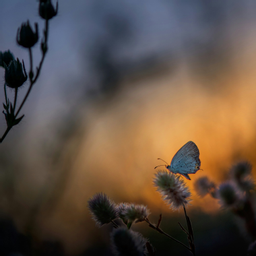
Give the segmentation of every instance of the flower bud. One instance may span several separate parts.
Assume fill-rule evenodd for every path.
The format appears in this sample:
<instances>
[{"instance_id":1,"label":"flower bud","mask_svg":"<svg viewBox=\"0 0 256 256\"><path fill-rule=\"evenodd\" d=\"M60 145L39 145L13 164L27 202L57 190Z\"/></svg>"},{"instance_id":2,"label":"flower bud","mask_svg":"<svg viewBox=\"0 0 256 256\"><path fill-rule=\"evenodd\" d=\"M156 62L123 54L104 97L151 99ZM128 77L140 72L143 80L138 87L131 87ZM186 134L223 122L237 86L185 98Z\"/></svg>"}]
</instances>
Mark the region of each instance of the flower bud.
<instances>
[{"instance_id":1,"label":"flower bud","mask_svg":"<svg viewBox=\"0 0 256 256\"><path fill-rule=\"evenodd\" d=\"M0 52L0 66L5 67L5 65L8 66L12 60L15 60L14 56L10 51L10 50L4 52L2 52L4 53Z\"/></svg>"},{"instance_id":2,"label":"flower bud","mask_svg":"<svg viewBox=\"0 0 256 256\"><path fill-rule=\"evenodd\" d=\"M17 62L16 60L12 60L8 66L5 65L5 81L7 86L11 88L17 88L21 86L27 79L27 74L25 69L24 60L21 65L21 63L17 57Z\"/></svg>"},{"instance_id":3,"label":"flower bud","mask_svg":"<svg viewBox=\"0 0 256 256\"><path fill-rule=\"evenodd\" d=\"M37 43L38 39L38 25L39 24L35 23L35 34L33 31L29 23L29 21L26 22L28 23L22 23L21 28L18 28L17 33L16 40L18 44L26 48L30 48L34 46Z\"/></svg>"},{"instance_id":4,"label":"flower bud","mask_svg":"<svg viewBox=\"0 0 256 256\"><path fill-rule=\"evenodd\" d=\"M51 2L51 0L40 0L39 9L39 15L44 19L48 20L52 18L57 15L58 9L58 1L56 4L56 10L54 10L54 8Z\"/></svg>"}]
</instances>

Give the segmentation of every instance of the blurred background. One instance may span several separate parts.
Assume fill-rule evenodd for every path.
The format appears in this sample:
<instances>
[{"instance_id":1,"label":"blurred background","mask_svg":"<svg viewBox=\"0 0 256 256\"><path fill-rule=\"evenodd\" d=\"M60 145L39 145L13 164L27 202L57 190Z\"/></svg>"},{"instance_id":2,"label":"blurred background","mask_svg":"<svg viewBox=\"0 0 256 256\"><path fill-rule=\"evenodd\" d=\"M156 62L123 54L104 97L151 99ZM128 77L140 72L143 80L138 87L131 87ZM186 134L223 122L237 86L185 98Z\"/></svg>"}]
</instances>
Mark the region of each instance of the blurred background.
<instances>
[{"instance_id":1,"label":"blurred background","mask_svg":"<svg viewBox=\"0 0 256 256\"><path fill-rule=\"evenodd\" d=\"M244 256L250 241L244 234L241 222L219 206L218 202L209 196L201 198L195 193L193 184L196 179L205 175L218 184L226 179L228 171L232 165L241 160L250 161L255 167L256 133L256 71L256 2L252 0L239 1L207 0L202 1L130 0L96 0L78 1L59 0L59 14L50 21L49 47L39 79L35 85L22 112L25 116L21 123L12 129L0 147L0 215L9 221L2 223L25 237L32 237L34 246L44 248L41 255L111 255L109 240L110 226L96 228L87 207L87 200L97 192L104 192L117 203L130 202L148 205L152 222L157 222L159 214L163 213L163 230L185 242L187 238L179 228L177 221L186 223L182 212L173 212L163 200L153 185L154 167L159 164L158 156L169 162L177 150L191 139L200 149L201 169L186 182L193 194L188 210L195 232L196 249L199 255L225 255L234 251ZM38 21L41 39L44 23L38 15L38 1L2 0L0 11L0 51L11 50L16 57L23 59L28 70L29 64L27 51L16 44L16 33L21 24L29 20L31 25ZM149 229L144 222L135 226L155 247L158 255L182 254L189 255L183 248ZM39 43L33 48L34 64L38 65L41 56ZM2 114L0 121L1 134L5 131L5 120ZM25 93L28 86L28 81L20 90L19 101ZM1 82L4 86L4 69L0 69ZM0 99L4 103L3 87Z\"/></svg>"}]
</instances>

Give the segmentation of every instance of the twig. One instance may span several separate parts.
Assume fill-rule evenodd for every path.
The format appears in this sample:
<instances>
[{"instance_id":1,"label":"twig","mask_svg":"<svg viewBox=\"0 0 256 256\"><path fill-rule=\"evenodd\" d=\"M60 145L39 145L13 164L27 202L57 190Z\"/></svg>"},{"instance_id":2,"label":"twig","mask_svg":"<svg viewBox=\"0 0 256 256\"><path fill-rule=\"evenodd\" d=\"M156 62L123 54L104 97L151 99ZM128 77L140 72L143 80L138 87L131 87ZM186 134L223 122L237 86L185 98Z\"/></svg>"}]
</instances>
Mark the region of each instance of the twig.
<instances>
[{"instance_id":1,"label":"twig","mask_svg":"<svg viewBox=\"0 0 256 256\"><path fill-rule=\"evenodd\" d=\"M5 82L4 87L5 98L6 106L8 104L8 100L6 88L6 84Z\"/></svg>"},{"instance_id":2,"label":"twig","mask_svg":"<svg viewBox=\"0 0 256 256\"><path fill-rule=\"evenodd\" d=\"M190 247L190 250L194 256L196 255L195 252L194 238L192 226L189 218L186 212L186 209L184 204L183 203L183 207L186 220L188 231L188 239Z\"/></svg>"},{"instance_id":3,"label":"twig","mask_svg":"<svg viewBox=\"0 0 256 256\"><path fill-rule=\"evenodd\" d=\"M2 143L2 142L5 138L8 133L12 127L10 126L8 127L7 127L5 132L0 139L0 143Z\"/></svg>"},{"instance_id":4,"label":"twig","mask_svg":"<svg viewBox=\"0 0 256 256\"><path fill-rule=\"evenodd\" d=\"M15 111L17 99L18 92L18 88L15 88L15 92L14 101L14 106L13 107L14 111Z\"/></svg>"},{"instance_id":5,"label":"twig","mask_svg":"<svg viewBox=\"0 0 256 256\"><path fill-rule=\"evenodd\" d=\"M33 73L33 63L32 50L33 49L29 48L29 52L30 66L29 76L30 82L32 82L33 76L32 77Z\"/></svg>"},{"instance_id":6,"label":"twig","mask_svg":"<svg viewBox=\"0 0 256 256\"><path fill-rule=\"evenodd\" d=\"M118 226L112 219L111 222L113 224L114 228L118 228Z\"/></svg>"},{"instance_id":7,"label":"twig","mask_svg":"<svg viewBox=\"0 0 256 256\"><path fill-rule=\"evenodd\" d=\"M159 227L156 226L150 222L148 218L145 218L145 220L149 225L150 228L152 228L162 234L166 236L174 241L178 243L186 248L191 251L191 249L187 246L178 240L166 233Z\"/></svg>"},{"instance_id":8,"label":"twig","mask_svg":"<svg viewBox=\"0 0 256 256\"><path fill-rule=\"evenodd\" d=\"M158 222L156 227L159 228L162 218L162 214L160 214Z\"/></svg>"},{"instance_id":9,"label":"twig","mask_svg":"<svg viewBox=\"0 0 256 256\"><path fill-rule=\"evenodd\" d=\"M178 222L179 225L184 232L188 235L189 235L188 231L184 228L180 222Z\"/></svg>"}]
</instances>

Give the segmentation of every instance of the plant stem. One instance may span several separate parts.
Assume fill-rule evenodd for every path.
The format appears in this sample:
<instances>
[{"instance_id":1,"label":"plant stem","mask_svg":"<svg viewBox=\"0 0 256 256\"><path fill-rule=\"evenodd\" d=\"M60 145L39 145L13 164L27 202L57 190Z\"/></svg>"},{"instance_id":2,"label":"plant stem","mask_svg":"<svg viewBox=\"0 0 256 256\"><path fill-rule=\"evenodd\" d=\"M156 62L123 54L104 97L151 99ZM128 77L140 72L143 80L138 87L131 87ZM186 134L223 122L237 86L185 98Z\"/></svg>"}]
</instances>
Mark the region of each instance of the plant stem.
<instances>
[{"instance_id":1,"label":"plant stem","mask_svg":"<svg viewBox=\"0 0 256 256\"><path fill-rule=\"evenodd\" d=\"M190 244L190 249L191 253L195 256L196 255L195 252L194 238L192 226L189 218L186 211L185 205L183 203L183 207L186 220L188 232L180 225L182 229L186 232L188 238L189 246Z\"/></svg>"},{"instance_id":2,"label":"plant stem","mask_svg":"<svg viewBox=\"0 0 256 256\"><path fill-rule=\"evenodd\" d=\"M16 119L18 115L26 101L30 93L33 86L37 80L41 70L44 60L47 50L47 44L49 28L49 20L45 20L45 24L44 37L42 44L44 44L45 50L42 51L42 56L41 60L37 69L36 76L35 74L34 80L31 76L30 80L30 84L27 92L16 113L14 116ZM29 52L30 68L30 75L32 71L33 73L33 59L32 52L31 48L29 48ZM7 127L5 132L0 139L0 143L2 143L6 136L13 126L8 126L10 127ZM4 85L4 89L6 105L8 104L8 101L6 89L6 82ZM17 96L18 90L15 89L14 107L14 111L15 109L17 100Z\"/></svg>"},{"instance_id":3,"label":"plant stem","mask_svg":"<svg viewBox=\"0 0 256 256\"><path fill-rule=\"evenodd\" d=\"M114 228L118 228L118 226L112 219L111 223L113 224Z\"/></svg>"},{"instance_id":4,"label":"plant stem","mask_svg":"<svg viewBox=\"0 0 256 256\"><path fill-rule=\"evenodd\" d=\"M6 84L5 82L4 87L5 98L6 106L8 103L8 101L6 88Z\"/></svg>"},{"instance_id":5,"label":"plant stem","mask_svg":"<svg viewBox=\"0 0 256 256\"><path fill-rule=\"evenodd\" d=\"M33 77L30 77L30 75L33 71L33 63L32 50L33 49L29 48L29 52L30 66L30 70L29 74L30 82L32 82Z\"/></svg>"},{"instance_id":6,"label":"plant stem","mask_svg":"<svg viewBox=\"0 0 256 256\"><path fill-rule=\"evenodd\" d=\"M0 139L0 143L2 143L2 142L8 133L10 131L11 127L7 127L6 130ZM8 100L6 88L6 82L4 85L4 90L5 98L6 106L8 106Z\"/></svg>"},{"instance_id":7,"label":"plant stem","mask_svg":"<svg viewBox=\"0 0 256 256\"><path fill-rule=\"evenodd\" d=\"M15 111L16 105L18 92L18 88L15 88L15 92L14 101L14 106L13 107L15 113Z\"/></svg>"},{"instance_id":8,"label":"plant stem","mask_svg":"<svg viewBox=\"0 0 256 256\"><path fill-rule=\"evenodd\" d=\"M10 131L11 127L7 127L6 131L5 132L2 136L0 140L0 143L2 143L2 142L8 133Z\"/></svg>"},{"instance_id":9,"label":"plant stem","mask_svg":"<svg viewBox=\"0 0 256 256\"><path fill-rule=\"evenodd\" d=\"M156 226L150 222L148 218L145 218L145 220L149 225L150 228L152 228L162 234L166 236L174 241L178 243L186 248L191 251L191 249L187 246L178 240L166 233L158 226Z\"/></svg>"},{"instance_id":10,"label":"plant stem","mask_svg":"<svg viewBox=\"0 0 256 256\"><path fill-rule=\"evenodd\" d=\"M43 52L41 62L40 60L39 67L37 69L36 75L34 79L31 79L29 88L20 106L15 115L15 117L17 117L19 113L27 99L34 84L38 78L39 75L41 70L42 66L46 53L46 52L47 51ZM50 21L46 20L45 27L45 35L44 42L47 46L48 31L49 27L49 22ZM30 49L29 53L30 57L30 70L32 70L32 64L33 66L32 59L32 52Z\"/></svg>"}]
</instances>

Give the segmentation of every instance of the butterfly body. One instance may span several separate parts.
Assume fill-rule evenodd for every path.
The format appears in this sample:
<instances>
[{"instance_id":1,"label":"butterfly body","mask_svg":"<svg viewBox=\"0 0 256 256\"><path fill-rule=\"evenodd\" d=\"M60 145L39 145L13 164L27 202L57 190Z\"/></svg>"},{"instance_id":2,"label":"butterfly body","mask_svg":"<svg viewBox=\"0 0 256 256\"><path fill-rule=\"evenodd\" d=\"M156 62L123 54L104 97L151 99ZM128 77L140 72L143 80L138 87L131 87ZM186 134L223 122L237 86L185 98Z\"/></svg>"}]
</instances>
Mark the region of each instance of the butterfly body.
<instances>
[{"instance_id":1,"label":"butterfly body","mask_svg":"<svg viewBox=\"0 0 256 256\"><path fill-rule=\"evenodd\" d=\"M179 149L172 159L172 160L170 165L166 165L166 167L170 172L174 173L178 173L182 175L186 178L190 180L190 178L188 174L195 174L200 168L201 162L199 158L199 152L198 148L194 142L190 141L184 145L184 146Z\"/></svg>"}]
</instances>

